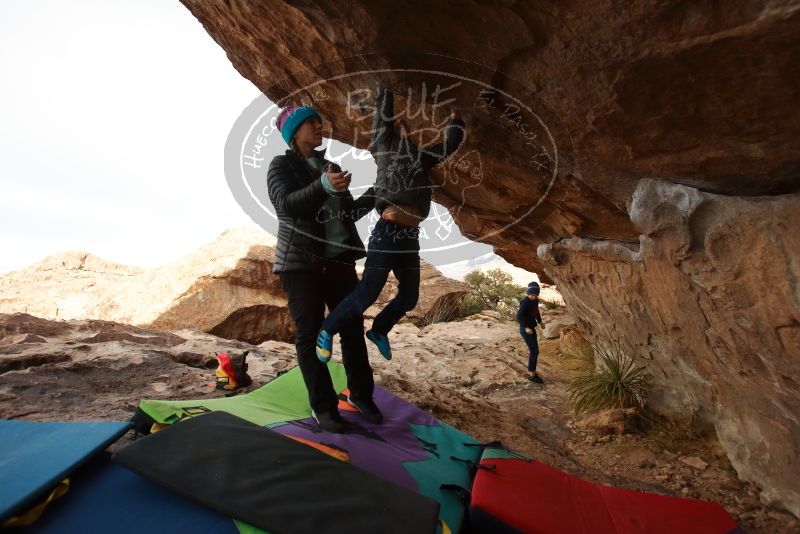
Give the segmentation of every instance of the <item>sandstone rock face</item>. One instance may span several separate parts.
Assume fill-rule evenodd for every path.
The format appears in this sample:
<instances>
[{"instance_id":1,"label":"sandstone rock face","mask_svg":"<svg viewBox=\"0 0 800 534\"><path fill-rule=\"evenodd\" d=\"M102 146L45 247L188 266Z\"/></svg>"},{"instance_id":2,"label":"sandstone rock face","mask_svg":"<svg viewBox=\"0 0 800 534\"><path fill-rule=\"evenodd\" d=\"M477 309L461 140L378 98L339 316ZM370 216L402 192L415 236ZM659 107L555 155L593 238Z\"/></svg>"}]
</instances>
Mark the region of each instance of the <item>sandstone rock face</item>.
<instances>
[{"instance_id":1,"label":"sandstone rock face","mask_svg":"<svg viewBox=\"0 0 800 534\"><path fill-rule=\"evenodd\" d=\"M182 0L229 56L234 67L274 101L311 102L332 125L334 138L365 148L369 142L370 113L353 113L372 100L352 102L348 92L372 87L378 78L419 105L424 81L429 90L464 82L446 92L463 111L470 128L464 152L479 160L482 173L478 185L455 164L437 172L444 186L435 191L436 201L453 208L461 231L495 245L497 254L530 271L542 272L531 248L572 234L617 239L636 239L636 231L626 215L626 204L639 179L646 176L684 183L726 194L772 194L798 191L796 135L800 128L800 112L791 103L797 100L800 81L793 67L800 57L797 31L800 15L797 2L733 0L722 9L712 3L660 2L510 2L434 4L417 0L399 3L361 2L352 0L287 2L276 0L250 0L234 4L221 0ZM472 82L434 75L433 71L452 73ZM411 119L413 128L428 126L420 116ZM362 71L381 69L380 73L341 77ZM462 179L444 179L452 171Z\"/></svg>"},{"instance_id":2,"label":"sandstone rock face","mask_svg":"<svg viewBox=\"0 0 800 534\"><path fill-rule=\"evenodd\" d=\"M639 420L638 411L634 408L618 408L616 409L611 409L592 414L588 414L578 420L576 424L579 428L592 430L603 435L612 434L622 434L635 431Z\"/></svg>"},{"instance_id":3,"label":"sandstone rock face","mask_svg":"<svg viewBox=\"0 0 800 534\"><path fill-rule=\"evenodd\" d=\"M262 383L294 365L294 355L272 350L270 346L254 347L242 342L218 338L200 331L187 329L171 332L99 320L50 321L26 314L0 314L0 417L34 420L128 420L142 398L195 398L213 396L224 396L225 392L214 390L214 369L218 366L213 352L251 350L248 360L249 373ZM19 338L23 331L28 339Z\"/></svg>"},{"instance_id":4,"label":"sandstone rock face","mask_svg":"<svg viewBox=\"0 0 800 534\"><path fill-rule=\"evenodd\" d=\"M53 255L38 264L0 277L0 312L9 313L21 312L52 319L101 319L163 329L191 328L212 332L221 337L233 338L258 343L267 339L291 340L294 335L280 281L272 272L275 238L262 230L241 228L225 231L218 239L176 262L158 268L147 270L114 264L83 252L71 252Z\"/></svg>"},{"instance_id":5,"label":"sandstone rock face","mask_svg":"<svg viewBox=\"0 0 800 534\"><path fill-rule=\"evenodd\" d=\"M555 339L560 337L562 330L566 327L575 325L575 321L569 313L563 308L558 308L542 314L543 318L543 326L542 335L547 339Z\"/></svg>"},{"instance_id":6,"label":"sandstone rock face","mask_svg":"<svg viewBox=\"0 0 800 534\"><path fill-rule=\"evenodd\" d=\"M226 231L218 239L175 263L149 270L115 264L84 252L70 252L53 255L33 266L0 277L0 313L27 313L50 319L99 319L170 330L185 328L199 329L220 337L257 344L267 340L293 341L295 331L279 277L272 273L275 238L263 231L239 228ZM420 296L417 307L406 315L414 321L429 322L453 319L468 288L465 283L447 278L434 267L422 262ZM390 274L390 279L375 305L365 315L372 318L397 292L397 280Z\"/></svg>"},{"instance_id":7,"label":"sandstone rock face","mask_svg":"<svg viewBox=\"0 0 800 534\"><path fill-rule=\"evenodd\" d=\"M419 299L416 307L405 315L413 321L426 324L434 322L449 321L458 317L460 304L469 289L468 284L445 277L433 266L423 261L421 265ZM387 284L375 304L365 311L365 317L374 318L397 292L397 279L390 273Z\"/></svg>"},{"instance_id":8,"label":"sandstone rock face","mask_svg":"<svg viewBox=\"0 0 800 534\"><path fill-rule=\"evenodd\" d=\"M713 423L733 465L741 475L760 483L769 497L795 511L800 510L800 450L797 445L800 434L800 268L800 197L793 195L766 197L733 197L705 193L689 187L648 180L642 181L632 197L631 218L642 233L638 244L574 238L539 248L539 254L561 289L581 329L593 335L623 340L652 372L656 383L650 402L663 411L678 413L688 404L699 409L698 415Z\"/></svg>"},{"instance_id":9,"label":"sandstone rock face","mask_svg":"<svg viewBox=\"0 0 800 534\"><path fill-rule=\"evenodd\" d=\"M449 89L470 127L463 157L435 172L435 199L450 209L464 234L494 245L497 253L517 266L541 273L541 262L531 251L540 244L555 243L540 250L548 275L556 280L583 331L611 335L646 354L662 386L653 393L654 403L666 409L691 399L715 425L738 472L759 482L770 496L800 515L798 400L798 217L800 96L800 3L774 0L714 2L538 2L448 3L314 2L183 0L225 51L235 67L273 100L312 103L333 126L332 137L365 148L369 139L369 117L347 112L371 100L353 103L348 92L374 85L378 78L398 92L399 106L422 104L422 87L452 86L451 73L472 81ZM382 72L336 79L306 90L309 83L366 70ZM431 125L420 115L411 122L414 128ZM480 168L479 181L467 171Z\"/></svg>"}]
</instances>

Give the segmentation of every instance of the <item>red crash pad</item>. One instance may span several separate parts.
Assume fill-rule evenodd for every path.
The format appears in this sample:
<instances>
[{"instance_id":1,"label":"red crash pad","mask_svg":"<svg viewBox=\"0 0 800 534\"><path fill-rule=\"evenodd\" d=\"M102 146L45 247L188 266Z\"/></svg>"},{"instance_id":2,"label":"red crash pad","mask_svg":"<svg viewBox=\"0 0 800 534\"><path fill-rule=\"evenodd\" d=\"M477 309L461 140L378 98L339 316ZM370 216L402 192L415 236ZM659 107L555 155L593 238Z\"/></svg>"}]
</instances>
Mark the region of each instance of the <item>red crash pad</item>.
<instances>
[{"instance_id":1,"label":"red crash pad","mask_svg":"<svg viewBox=\"0 0 800 534\"><path fill-rule=\"evenodd\" d=\"M503 458L503 452L487 449L482 457L471 495L470 514L473 525L482 531L539 533L648 534L728 534L740 532L734 519L718 504L611 487L586 481L538 462L513 456Z\"/></svg>"}]
</instances>

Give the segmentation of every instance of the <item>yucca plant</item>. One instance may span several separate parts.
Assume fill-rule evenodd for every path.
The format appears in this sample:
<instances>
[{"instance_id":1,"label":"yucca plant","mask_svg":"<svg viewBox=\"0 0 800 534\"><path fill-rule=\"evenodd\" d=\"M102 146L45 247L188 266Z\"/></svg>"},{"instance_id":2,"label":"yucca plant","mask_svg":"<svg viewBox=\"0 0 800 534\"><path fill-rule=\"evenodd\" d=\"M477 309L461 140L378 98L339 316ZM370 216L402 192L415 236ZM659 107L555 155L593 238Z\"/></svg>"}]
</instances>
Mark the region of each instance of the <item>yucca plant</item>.
<instances>
[{"instance_id":1,"label":"yucca plant","mask_svg":"<svg viewBox=\"0 0 800 534\"><path fill-rule=\"evenodd\" d=\"M636 365L633 358L627 354L619 342L598 342L593 345L597 364L595 369L571 380L567 388L575 414L587 411L596 411L613 408L644 407L651 376L645 369Z\"/></svg>"}]
</instances>

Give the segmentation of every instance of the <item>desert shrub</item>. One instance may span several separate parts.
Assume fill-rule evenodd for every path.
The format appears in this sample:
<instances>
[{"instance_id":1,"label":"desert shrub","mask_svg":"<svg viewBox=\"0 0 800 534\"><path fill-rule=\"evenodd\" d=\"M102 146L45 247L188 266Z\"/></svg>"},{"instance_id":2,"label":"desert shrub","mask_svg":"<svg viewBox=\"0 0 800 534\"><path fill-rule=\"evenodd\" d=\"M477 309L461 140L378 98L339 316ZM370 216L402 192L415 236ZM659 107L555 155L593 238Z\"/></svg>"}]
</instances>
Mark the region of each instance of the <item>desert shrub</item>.
<instances>
[{"instance_id":1,"label":"desert shrub","mask_svg":"<svg viewBox=\"0 0 800 534\"><path fill-rule=\"evenodd\" d=\"M467 274L464 280L470 287L470 291L461 303L461 316L467 316L485 310L492 310L496 312L505 320L513 320L519 305L519 299L525 295L525 288L514 284L511 275L499 269L493 269L485 272L477 270Z\"/></svg>"},{"instance_id":2,"label":"desert shrub","mask_svg":"<svg viewBox=\"0 0 800 534\"><path fill-rule=\"evenodd\" d=\"M575 413L615 408L644 407L651 378L644 368L637 366L633 357L626 352L619 342L602 342L593 343L596 365L594 369L571 380L566 388Z\"/></svg>"},{"instance_id":3,"label":"desert shrub","mask_svg":"<svg viewBox=\"0 0 800 534\"><path fill-rule=\"evenodd\" d=\"M471 292L461 301L460 313L461 317L465 317L479 313L487 309L492 309L486 307L485 303L474 294Z\"/></svg>"},{"instance_id":4,"label":"desert shrub","mask_svg":"<svg viewBox=\"0 0 800 534\"><path fill-rule=\"evenodd\" d=\"M444 295L437 300L427 314L423 317L414 323L421 328L431 324L450 321L460 316L463 308L463 296L455 297L451 295Z\"/></svg>"}]
</instances>

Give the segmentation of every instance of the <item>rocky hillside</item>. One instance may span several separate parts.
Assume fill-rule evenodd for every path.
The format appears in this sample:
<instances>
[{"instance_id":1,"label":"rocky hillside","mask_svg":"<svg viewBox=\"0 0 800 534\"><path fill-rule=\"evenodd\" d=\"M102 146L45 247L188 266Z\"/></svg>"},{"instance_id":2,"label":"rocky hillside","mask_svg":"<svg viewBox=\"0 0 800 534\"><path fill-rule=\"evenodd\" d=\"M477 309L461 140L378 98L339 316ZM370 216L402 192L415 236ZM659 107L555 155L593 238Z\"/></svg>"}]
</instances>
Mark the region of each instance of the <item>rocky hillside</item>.
<instances>
[{"instance_id":1,"label":"rocky hillside","mask_svg":"<svg viewBox=\"0 0 800 534\"><path fill-rule=\"evenodd\" d=\"M99 319L164 329L191 327L224 337L258 342L268 339L290 340L292 336L291 323L279 278L272 273L275 238L258 229L237 229L224 232L219 238L178 261L154 269L146 270L113 264L85 252L58 253L32 266L0 276L0 312L21 312L52 319Z\"/></svg>"},{"instance_id":2,"label":"rocky hillside","mask_svg":"<svg viewBox=\"0 0 800 534\"><path fill-rule=\"evenodd\" d=\"M438 83L461 109L470 129L462 157L437 171L435 200L451 209L463 234L494 245L497 253L512 263L556 281L586 334L611 335L642 355L658 381L653 397L663 411L691 402L700 407L700 417L714 425L736 471L762 485L765 497L800 514L800 341L800 243L799 170L800 94L800 2L776 0L716 2L644 1L463 3L251 0L233 4L222 0L183 0L239 71L275 102L312 103L330 123L332 137L365 148L369 140L369 113L352 113L371 103L368 90L379 80L396 91L400 108L418 110ZM426 128L435 118L420 112L411 118L412 128Z\"/></svg>"},{"instance_id":3,"label":"rocky hillside","mask_svg":"<svg viewBox=\"0 0 800 534\"><path fill-rule=\"evenodd\" d=\"M272 273L275 237L258 229L239 228L226 231L219 238L184 258L162 267L146 270L112 263L84 252L70 252L55 254L30 267L0 276L0 313L26 313L48 319L99 319L161 329L193 328L226 338L258 343L268 340L290 341L294 339L294 329L279 277ZM422 263L420 298L417 307L406 315L418 323L451 318L467 289L466 284L444 277L435 267ZM376 304L365 313L372 318L396 292L397 280L390 274L390 280Z\"/></svg>"}]
</instances>

